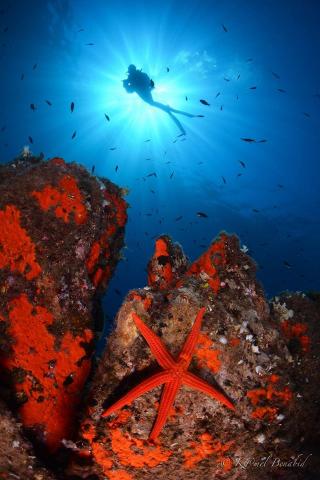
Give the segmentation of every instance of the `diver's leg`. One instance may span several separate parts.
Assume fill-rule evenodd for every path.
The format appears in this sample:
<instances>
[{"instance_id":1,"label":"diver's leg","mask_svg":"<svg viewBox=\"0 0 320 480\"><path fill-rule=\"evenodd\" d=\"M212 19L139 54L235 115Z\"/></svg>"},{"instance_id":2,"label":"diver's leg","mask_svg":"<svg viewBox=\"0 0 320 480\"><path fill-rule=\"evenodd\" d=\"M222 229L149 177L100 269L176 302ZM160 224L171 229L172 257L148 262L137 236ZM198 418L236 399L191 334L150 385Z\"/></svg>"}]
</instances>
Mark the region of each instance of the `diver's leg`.
<instances>
[{"instance_id":1,"label":"diver's leg","mask_svg":"<svg viewBox=\"0 0 320 480\"><path fill-rule=\"evenodd\" d=\"M147 101L147 103L156 108L158 108L166 112L170 116L177 126L181 132L182 135L186 135L186 132L183 127L180 121L172 114L172 110L170 107L163 104L159 102L155 102L152 98L152 101Z\"/></svg>"}]
</instances>

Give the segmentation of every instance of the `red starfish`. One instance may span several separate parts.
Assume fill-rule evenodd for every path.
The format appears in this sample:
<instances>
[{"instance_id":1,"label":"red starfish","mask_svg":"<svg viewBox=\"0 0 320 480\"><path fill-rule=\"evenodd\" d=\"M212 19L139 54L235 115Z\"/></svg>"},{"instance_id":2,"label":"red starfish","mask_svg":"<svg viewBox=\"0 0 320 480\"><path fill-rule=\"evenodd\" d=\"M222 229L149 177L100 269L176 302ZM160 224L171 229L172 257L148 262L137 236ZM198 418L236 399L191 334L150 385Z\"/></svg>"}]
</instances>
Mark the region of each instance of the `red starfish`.
<instances>
[{"instance_id":1,"label":"red starfish","mask_svg":"<svg viewBox=\"0 0 320 480\"><path fill-rule=\"evenodd\" d=\"M159 364L164 370L154 375L143 381L111 406L104 411L102 415L104 417L108 416L145 393L162 384L165 384L162 394L157 418L149 438L152 440L156 439L165 424L171 408L174 402L177 392L182 385L193 388L202 392L221 402L230 409L234 410L234 405L221 393L215 389L206 382L188 371L189 366L195 349L200 331L202 319L205 312L205 308L201 308L196 317L194 324L182 349L176 361L168 351L160 339L141 319L136 313L132 313L133 318L137 327L149 345L151 351Z\"/></svg>"}]
</instances>

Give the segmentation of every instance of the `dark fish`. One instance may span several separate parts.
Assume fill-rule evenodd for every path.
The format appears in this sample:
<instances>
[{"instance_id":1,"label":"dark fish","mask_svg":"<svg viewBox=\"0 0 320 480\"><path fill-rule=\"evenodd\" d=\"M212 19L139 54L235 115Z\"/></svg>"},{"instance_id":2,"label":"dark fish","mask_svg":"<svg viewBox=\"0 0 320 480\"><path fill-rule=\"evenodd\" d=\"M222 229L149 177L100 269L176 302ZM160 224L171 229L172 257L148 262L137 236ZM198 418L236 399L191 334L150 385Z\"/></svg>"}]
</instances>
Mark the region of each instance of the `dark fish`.
<instances>
[{"instance_id":1,"label":"dark fish","mask_svg":"<svg viewBox=\"0 0 320 480\"><path fill-rule=\"evenodd\" d=\"M94 164L91 168L91 174L94 174L95 169L95 165Z\"/></svg>"},{"instance_id":2,"label":"dark fish","mask_svg":"<svg viewBox=\"0 0 320 480\"><path fill-rule=\"evenodd\" d=\"M36 106L35 104L31 103L30 106L31 110L35 111L37 107Z\"/></svg>"},{"instance_id":3,"label":"dark fish","mask_svg":"<svg viewBox=\"0 0 320 480\"><path fill-rule=\"evenodd\" d=\"M253 208L252 211L256 213L259 213L260 211L260 210Z\"/></svg>"},{"instance_id":4,"label":"dark fish","mask_svg":"<svg viewBox=\"0 0 320 480\"><path fill-rule=\"evenodd\" d=\"M200 102L204 105L210 106L210 104L204 99L200 99Z\"/></svg>"},{"instance_id":5,"label":"dark fish","mask_svg":"<svg viewBox=\"0 0 320 480\"><path fill-rule=\"evenodd\" d=\"M155 194L155 191L151 189L150 188L150 192L154 194Z\"/></svg>"},{"instance_id":6,"label":"dark fish","mask_svg":"<svg viewBox=\"0 0 320 480\"><path fill-rule=\"evenodd\" d=\"M206 213L202 212L197 212L197 216L201 218L208 218L208 215Z\"/></svg>"},{"instance_id":7,"label":"dark fish","mask_svg":"<svg viewBox=\"0 0 320 480\"><path fill-rule=\"evenodd\" d=\"M239 98L238 94L237 96L236 94L236 100L240 99Z\"/></svg>"},{"instance_id":8,"label":"dark fish","mask_svg":"<svg viewBox=\"0 0 320 480\"><path fill-rule=\"evenodd\" d=\"M96 44L92 43L88 43L84 45L88 46L93 46Z\"/></svg>"},{"instance_id":9,"label":"dark fish","mask_svg":"<svg viewBox=\"0 0 320 480\"><path fill-rule=\"evenodd\" d=\"M6 126L2 126L4 127L1 127L1 132L4 132L6 130Z\"/></svg>"},{"instance_id":10,"label":"dark fish","mask_svg":"<svg viewBox=\"0 0 320 480\"><path fill-rule=\"evenodd\" d=\"M200 118L204 118L204 115L195 115Z\"/></svg>"},{"instance_id":11,"label":"dark fish","mask_svg":"<svg viewBox=\"0 0 320 480\"><path fill-rule=\"evenodd\" d=\"M108 120L106 121L110 121L110 118L106 113L104 114L106 119Z\"/></svg>"},{"instance_id":12,"label":"dark fish","mask_svg":"<svg viewBox=\"0 0 320 480\"><path fill-rule=\"evenodd\" d=\"M277 90L282 93L286 93L286 90L282 89L283 88L278 88Z\"/></svg>"},{"instance_id":13,"label":"dark fish","mask_svg":"<svg viewBox=\"0 0 320 480\"><path fill-rule=\"evenodd\" d=\"M76 131L73 132L75 133L73 133L71 138L74 139L76 135Z\"/></svg>"},{"instance_id":14,"label":"dark fish","mask_svg":"<svg viewBox=\"0 0 320 480\"><path fill-rule=\"evenodd\" d=\"M238 74L237 79L237 81L240 77L240 74Z\"/></svg>"},{"instance_id":15,"label":"dark fish","mask_svg":"<svg viewBox=\"0 0 320 480\"><path fill-rule=\"evenodd\" d=\"M320 99L320 94L314 94L313 96Z\"/></svg>"},{"instance_id":16,"label":"dark fish","mask_svg":"<svg viewBox=\"0 0 320 480\"><path fill-rule=\"evenodd\" d=\"M185 95L185 100L188 101L188 97L186 96Z\"/></svg>"},{"instance_id":17,"label":"dark fish","mask_svg":"<svg viewBox=\"0 0 320 480\"><path fill-rule=\"evenodd\" d=\"M20 79L23 80L24 78L24 74L22 72Z\"/></svg>"},{"instance_id":18,"label":"dark fish","mask_svg":"<svg viewBox=\"0 0 320 480\"><path fill-rule=\"evenodd\" d=\"M28 136L29 141L32 145L33 143L33 138L30 136Z\"/></svg>"},{"instance_id":19,"label":"dark fish","mask_svg":"<svg viewBox=\"0 0 320 480\"><path fill-rule=\"evenodd\" d=\"M49 100L45 100L46 103L50 106L52 106L52 104Z\"/></svg>"},{"instance_id":20,"label":"dark fish","mask_svg":"<svg viewBox=\"0 0 320 480\"><path fill-rule=\"evenodd\" d=\"M284 188L284 186L285 185L281 184L276 185L280 188Z\"/></svg>"},{"instance_id":21,"label":"dark fish","mask_svg":"<svg viewBox=\"0 0 320 480\"><path fill-rule=\"evenodd\" d=\"M306 112L303 112L303 113L306 117L310 118L310 114Z\"/></svg>"},{"instance_id":22,"label":"dark fish","mask_svg":"<svg viewBox=\"0 0 320 480\"><path fill-rule=\"evenodd\" d=\"M108 149L112 151L116 150L117 147L111 147Z\"/></svg>"},{"instance_id":23,"label":"dark fish","mask_svg":"<svg viewBox=\"0 0 320 480\"><path fill-rule=\"evenodd\" d=\"M253 60L253 58L249 58L245 61L250 62L254 61Z\"/></svg>"},{"instance_id":24,"label":"dark fish","mask_svg":"<svg viewBox=\"0 0 320 480\"><path fill-rule=\"evenodd\" d=\"M256 86L249 87L251 88L249 89L253 90L257 88Z\"/></svg>"},{"instance_id":25,"label":"dark fish","mask_svg":"<svg viewBox=\"0 0 320 480\"><path fill-rule=\"evenodd\" d=\"M114 291L117 295L121 295L121 292L116 288L115 287Z\"/></svg>"},{"instance_id":26,"label":"dark fish","mask_svg":"<svg viewBox=\"0 0 320 480\"><path fill-rule=\"evenodd\" d=\"M145 143L152 141L150 140L152 139L148 139L143 142Z\"/></svg>"},{"instance_id":27,"label":"dark fish","mask_svg":"<svg viewBox=\"0 0 320 480\"><path fill-rule=\"evenodd\" d=\"M216 98L220 96L220 92L218 92L215 97Z\"/></svg>"},{"instance_id":28,"label":"dark fish","mask_svg":"<svg viewBox=\"0 0 320 480\"><path fill-rule=\"evenodd\" d=\"M173 171L170 175L170 180L171 178L172 180L174 173Z\"/></svg>"},{"instance_id":29,"label":"dark fish","mask_svg":"<svg viewBox=\"0 0 320 480\"><path fill-rule=\"evenodd\" d=\"M256 140L251 138L241 138L242 141L250 143L251 142L256 142Z\"/></svg>"},{"instance_id":30,"label":"dark fish","mask_svg":"<svg viewBox=\"0 0 320 480\"><path fill-rule=\"evenodd\" d=\"M171 143L176 143L177 141L177 139L176 139Z\"/></svg>"},{"instance_id":31,"label":"dark fish","mask_svg":"<svg viewBox=\"0 0 320 480\"><path fill-rule=\"evenodd\" d=\"M222 176L221 178L222 178L224 184L226 184L227 183L225 177Z\"/></svg>"},{"instance_id":32,"label":"dark fish","mask_svg":"<svg viewBox=\"0 0 320 480\"><path fill-rule=\"evenodd\" d=\"M84 31L83 27L82 29L81 27L78 31L78 33Z\"/></svg>"},{"instance_id":33,"label":"dark fish","mask_svg":"<svg viewBox=\"0 0 320 480\"><path fill-rule=\"evenodd\" d=\"M183 217L184 216L179 216L175 218L175 220L176 222L181 220Z\"/></svg>"},{"instance_id":34,"label":"dark fish","mask_svg":"<svg viewBox=\"0 0 320 480\"><path fill-rule=\"evenodd\" d=\"M147 177L153 177L151 176L156 177L157 177L157 176L156 172L153 172L149 174L148 173Z\"/></svg>"},{"instance_id":35,"label":"dark fish","mask_svg":"<svg viewBox=\"0 0 320 480\"><path fill-rule=\"evenodd\" d=\"M37 64L34 64L33 66L33 70L35 70L37 68Z\"/></svg>"},{"instance_id":36,"label":"dark fish","mask_svg":"<svg viewBox=\"0 0 320 480\"><path fill-rule=\"evenodd\" d=\"M8 27L5 27L3 30L4 34L5 33L8 31Z\"/></svg>"},{"instance_id":37,"label":"dark fish","mask_svg":"<svg viewBox=\"0 0 320 480\"><path fill-rule=\"evenodd\" d=\"M239 162L244 169L246 166L244 162L243 161L239 161Z\"/></svg>"},{"instance_id":38,"label":"dark fish","mask_svg":"<svg viewBox=\"0 0 320 480\"><path fill-rule=\"evenodd\" d=\"M118 168L118 164L115 168L115 172L117 172L119 167Z\"/></svg>"},{"instance_id":39,"label":"dark fish","mask_svg":"<svg viewBox=\"0 0 320 480\"><path fill-rule=\"evenodd\" d=\"M257 143L265 143L268 141L265 139L260 139L262 140L257 141Z\"/></svg>"},{"instance_id":40,"label":"dark fish","mask_svg":"<svg viewBox=\"0 0 320 480\"><path fill-rule=\"evenodd\" d=\"M280 77L277 73L272 71L271 74L272 72L272 74L276 79L280 79Z\"/></svg>"},{"instance_id":41,"label":"dark fish","mask_svg":"<svg viewBox=\"0 0 320 480\"><path fill-rule=\"evenodd\" d=\"M224 76L224 80L228 82L230 82L230 79L225 77Z\"/></svg>"},{"instance_id":42,"label":"dark fish","mask_svg":"<svg viewBox=\"0 0 320 480\"><path fill-rule=\"evenodd\" d=\"M168 73L170 70L168 66L166 70L167 70Z\"/></svg>"},{"instance_id":43,"label":"dark fish","mask_svg":"<svg viewBox=\"0 0 320 480\"><path fill-rule=\"evenodd\" d=\"M221 104L220 108L221 112L223 110L223 106Z\"/></svg>"},{"instance_id":44,"label":"dark fish","mask_svg":"<svg viewBox=\"0 0 320 480\"><path fill-rule=\"evenodd\" d=\"M75 104L73 103L75 102L71 102L70 106L71 114L74 110Z\"/></svg>"},{"instance_id":45,"label":"dark fish","mask_svg":"<svg viewBox=\"0 0 320 480\"><path fill-rule=\"evenodd\" d=\"M182 133L178 135L177 134L177 138L181 137L185 135L185 133Z\"/></svg>"},{"instance_id":46,"label":"dark fish","mask_svg":"<svg viewBox=\"0 0 320 480\"><path fill-rule=\"evenodd\" d=\"M223 24L222 25L222 29L223 27L224 32L228 32L228 31L227 27Z\"/></svg>"},{"instance_id":47,"label":"dark fish","mask_svg":"<svg viewBox=\"0 0 320 480\"><path fill-rule=\"evenodd\" d=\"M292 268L292 266L288 261L284 260L283 262L284 266L288 268Z\"/></svg>"},{"instance_id":48,"label":"dark fish","mask_svg":"<svg viewBox=\"0 0 320 480\"><path fill-rule=\"evenodd\" d=\"M242 173L238 173L237 176L238 177L242 176Z\"/></svg>"}]
</instances>

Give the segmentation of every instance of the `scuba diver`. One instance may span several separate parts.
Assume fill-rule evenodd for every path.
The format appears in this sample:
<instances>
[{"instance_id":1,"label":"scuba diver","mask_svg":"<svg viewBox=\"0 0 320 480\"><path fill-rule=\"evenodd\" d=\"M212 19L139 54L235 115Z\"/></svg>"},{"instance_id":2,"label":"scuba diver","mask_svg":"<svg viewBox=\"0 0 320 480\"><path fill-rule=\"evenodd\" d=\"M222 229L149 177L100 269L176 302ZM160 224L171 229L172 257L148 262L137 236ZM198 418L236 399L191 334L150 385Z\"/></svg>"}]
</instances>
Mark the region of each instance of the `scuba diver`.
<instances>
[{"instance_id":1,"label":"scuba diver","mask_svg":"<svg viewBox=\"0 0 320 480\"><path fill-rule=\"evenodd\" d=\"M128 78L123 81L123 86L128 93L135 93L145 102L152 106L160 109L167 113L172 119L178 127L181 132L181 135L186 135L186 132L183 127L179 120L172 114L174 113L181 114L190 117L199 117L199 115L193 115L186 112L174 109L168 105L163 104L154 100L152 96L152 91L155 87L154 81L145 73L141 70L137 70L135 65L131 64L128 68Z\"/></svg>"}]
</instances>

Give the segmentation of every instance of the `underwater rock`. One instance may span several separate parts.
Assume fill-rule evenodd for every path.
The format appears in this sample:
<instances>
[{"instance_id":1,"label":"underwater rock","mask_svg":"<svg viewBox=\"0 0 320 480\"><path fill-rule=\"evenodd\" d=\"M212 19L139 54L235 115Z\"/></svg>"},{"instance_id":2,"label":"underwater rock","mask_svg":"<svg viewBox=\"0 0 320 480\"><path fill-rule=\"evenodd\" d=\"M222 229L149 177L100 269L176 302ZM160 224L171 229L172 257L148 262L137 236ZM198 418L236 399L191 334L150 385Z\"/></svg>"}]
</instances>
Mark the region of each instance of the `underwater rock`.
<instances>
[{"instance_id":1,"label":"underwater rock","mask_svg":"<svg viewBox=\"0 0 320 480\"><path fill-rule=\"evenodd\" d=\"M116 317L114 330L108 338L107 347L92 381L87 410L81 422L77 453L67 473L72 479L147 480L159 479L174 480L219 478L224 479L305 479L318 469L310 446L318 440L319 433L315 419L319 412L317 386L319 382L319 328L314 328L319 318L319 304L309 299L294 296L287 300L287 307L294 310L293 316L284 308L277 310L275 299L271 310L255 277L255 266L252 260L240 250L237 237L221 234L198 260L189 265L179 246L174 246L168 237L161 237L156 243L155 255L149 264L149 287L129 292ZM149 439L160 406L169 405L171 392L162 393L162 386L155 387L132 401L129 394L128 403L119 410L109 415L105 413L108 408L149 377L163 370L170 361L153 342L153 350L160 359L161 368L141 332L142 324L137 322L135 314L160 338L173 358L177 358L194 324L196 316L204 306L205 312L189 371L215 388L234 404L234 410L200 391L184 386L179 389L165 423L158 436ZM277 312L282 311L300 323L305 307L309 312L302 323L314 325L306 328L283 324ZM302 348L291 352L290 341L297 336ZM178 265L179 275L170 273ZM310 340L302 338L310 329Z\"/></svg>"},{"instance_id":2,"label":"underwater rock","mask_svg":"<svg viewBox=\"0 0 320 480\"><path fill-rule=\"evenodd\" d=\"M47 480L54 480L54 476L46 469L40 466L36 459L35 453L32 448L31 444L25 439L21 431L21 424L18 424L3 402L0 400L0 478L6 479Z\"/></svg>"},{"instance_id":3,"label":"underwater rock","mask_svg":"<svg viewBox=\"0 0 320 480\"><path fill-rule=\"evenodd\" d=\"M120 256L123 240L127 203L123 200L121 189L105 179L99 179L90 175L85 168L74 163L68 165L61 157L45 161L26 152L10 164L0 167L0 341L1 394L6 397L7 403L14 406L23 425L38 442L52 452L61 447L61 440L72 435L75 416L86 380L91 369L91 356L95 330L95 315L99 308L99 296L105 289Z\"/></svg>"}]
</instances>

